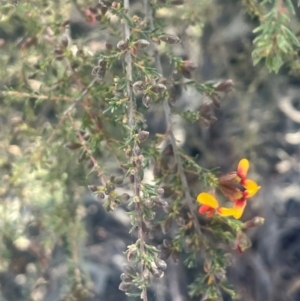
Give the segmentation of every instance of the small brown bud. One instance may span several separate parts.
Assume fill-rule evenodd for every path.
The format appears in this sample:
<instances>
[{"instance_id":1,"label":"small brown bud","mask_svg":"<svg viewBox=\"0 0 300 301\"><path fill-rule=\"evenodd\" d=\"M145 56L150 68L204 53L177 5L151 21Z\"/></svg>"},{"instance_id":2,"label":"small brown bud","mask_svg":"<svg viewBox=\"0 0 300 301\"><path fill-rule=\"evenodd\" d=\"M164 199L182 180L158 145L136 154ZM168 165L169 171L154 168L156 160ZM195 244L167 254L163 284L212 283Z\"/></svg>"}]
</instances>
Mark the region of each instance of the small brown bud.
<instances>
[{"instance_id":1,"label":"small brown bud","mask_svg":"<svg viewBox=\"0 0 300 301\"><path fill-rule=\"evenodd\" d=\"M118 42L117 47L119 50L123 51L128 49L128 41L127 41L122 40Z\"/></svg>"},{"instance_id":2,"label":"small brown bud","mask_svg":"<svg viewBox=\"0 0 300 301\"><path fill-rule=\"evenodd\" d=\"M131 288L132 285L128 283L122 282L121 282L119 286L119 290L126 292L127 291Z\"/></svg>"},{"instance_id":3,"label":"small brown bud","mask_svg":"<svg viewBox=\"0 0 300 301\"><path fill-rule=\"evenodd\" d=\"M78 47L78 49L76 53L76 56L79 57L84 55L84 53L83 49L81 45L76 46Z\"/></svg>"},{"instance_id":4,"label":"small brown bud","mask_svg":"<svg viewBox=\"0 0 300 301\"><path fill-rule=\"evenodd\" d=\"M96 15L97 13L98 15L98 11L96 7L90 7L88 8L91 13Z\"/></svg>"},{"instance_id":5,"label":"small brown bud","mask_svg":"<svg viewBox=\"0 0 300 301\"><path fill-rule=\"evenodd\" d=\"M181 75L181 74L178 70L174 70L172 73L172 78L174 81L178 81L180 79Z\"/></svg>"},{"instance_id":6,"label":"small brown bud","mask_svg":"<svg viewBox=\"0 0 300 301\"><path fill-rule=\"evenodd\" d=\"M150 199L148 198L146 199L145 199L143 203L144 203L144 206L150 209L154 206L154 202Z\"/></svg>"},{"instance_id":7,"label":"small brown bud","mask_svg":"<svg viewBox=\"0 0 300 301\"><path fill-rule=\"evenodd\" d=\"M144 156L143 155L139 155L136 160L136 164L139 165L141 165L144 160Z\"/></svg>"},{"instance_id":8,"label":"small brown bud","mask_svg":"<svg viewBox=\"0 0 300 301\"><path fill-rule=\"evenodd\" d=\"M160 45L160 41L159 38L155 37L153 37L151 38L153 42L157 45Z\"/></svg>"},{"instance_id":9,"label":"small brown bud","mask_svg":"<svg viewBox=\"0 0 300 301\"><path fill-rule=\"evenodd\" d=\"M163 260L158 258L157 260L156 258L156 264L157 268L163 271L166 270L167 266L166 262Z\"/></svg>"},{"instance_id":10,"label":"small brown bud","mask_svg":"<svg viewBox=\"0 0 300 301\"><path fill-rule=\"evenodd\" d=\"M120 3L119 3L115 1L114 1L111 6L111 8L115 9L119 9L120 7Z\"/></svg>"},{"instance_id":11,"label":"small brown bud","mask_svg":"<svg viewBox=\"0 0 300 301\"><path fill-rule=\"evenodd\" d=\"M157 268L153 267L151 273L152 271L153 276L156 278L162 278L164 276L164 272L161 270Z\"/></svg>"},{"instance_id":12,"label":"small brown bud","mask_svg":"<svg viewBox=\"0 0 300 301\"><path fill-rule=\"evenodd\" d=\"M215 272L214 274L215 276L219 281L224 282L226 279L226 271L224 269L220 269L216 271Z\"/></svg>"},{"instance_id":13,"label":"small brown bud","mask_svg":"<svg viewBox=\"0 0 300 301\"><path fill-rule=\"evenodd\" d=\"M152 196L151 199L157 206L162 207L166 206L169 204L164 200L162 200L162 199L158 197Z\"/></svg>"},{"instance_id":14,"label":"small brown bud","mask_svg":"<svg viewBox=\"0 0 300 301\"><path fill-rule=\"evenodd\" d=\"M98 66L103 67L101 68L106 68L107 64L107 61L103 59L100 59L98 62Z\"/></svg>"},{"instance_id":15,"label":"small brown bud","mask_svg":"<svg viewBox=\"0 0 300 301\"><path fill-rule=\"evenodd\" d=\"M253 218L252 219L245 222L243 226L246 230L247 229L260 226L264 224L265 219L262 217L257 216Z\"/></svg>"},{"instance_id":16,"label":"small brown bud","mask_svg":"<svg viewBox=\"0 0 300 301\"><path fill-rule=\"evenodd\" d=\"M147 131L142 130L142 132L141 130L138 134L138 140L142 143L146 141L149 136L149 132Z\"/></svg>"},{"instance_id":17,"label":"small brown bud","mask_svg":"<svg viewBox=\"0 0 300 301\"><path fill-rule=\"evenodd\" d=\"M123 193L120 197L123 202L127 202L130 198L130 197L127 193Z\"/></svg>"},{"instance_id":18,"label":"small brown bud","mask_svg":"<svg viewBox=\"0 0 300 301\"><path fill-rule=\"evenodd\" d=\"M55 54L59 55L63 55L64 53L64 52L60 47L56 47L54 51L55 53Z\"/></svg>"},{"instance_id":19,"label":"small brown bud","mask_svg":"<svg viewBox=\"0 0 300 301\"><path fill-rule=\"evenodd\" d=\"M76 150L82 147L82 144L75 142L69 142L65 144L64 147L70 150Z\"/></svg>"},{"instance_id":20,"label":"small brown bud","mask_svg":"<svg viewBox=\"0 0 300 301\"><path fill-rule=\"evenodd\" d=\"M142 99L142 101L145 107L148 108L150 106L151 102L151 97L149 95L145 94Z\"/></svg>"},{"instance_id":21,"label":"small brown bud","mask_svg":"<svg viewBox=\"0 0 300 301\"><path fill-rule=\"evenodd\" d=\"M105 198L105 194L103 192L99 192L97 195L98 199L101 200Z\"/></svg>"},{"instance_id":22,"label":"small brown bud","mask_svg":"<svg viewBox=\"0 0 300 301\"><path fill-rule=\"evenodd\" d=\"M224 93L231 91L232 88L234 83L233 82L231 79L226 79L228 80L223 80L214 85L215 89L215 91L222 92L226 92Z\"/></svg>"},{"instance_id":23,"label":"small brown bud","mask_svg":"<svg viewBox=\"0 0 300 301\"><path fill-rule=\"evenodd\" d=\"M99 77L99 79L103 79L103 76L104 78L106 72L106 68L105 67L97 66L96 66L92 69L92 73L91 74L95 76Z\"/></svg>"},{"instance_id":24,"label":"small brown bud","mask_svg":"<svg viewBox=\"0 0 300 301\"><path fill-rule=\"evenodd\" d=\"M17 126L21 124L22 122L22 118L19 116L15 116L11 118L10 121L12 125L13 126Z\"/></svg>"},{"instance_id":25,"label":"small brown bud","mask_svg":"<svg viewBox=\"0 0 300 301\"><path fill-rule=\"evenodd\" d=\"M143 91L145 87L144 86L144 82L142 81L138 81L133 84L133 88L137 91Z\"/></svg>"},{"instance_id":26,"label":"small brown bud","mask_svg":"<svg viewBox=\"0 0 300 301\"><path fill-rule=\"evenodd\" d=\"M112 44L108 43L105 44L106 50L111 51L113 48Z\"/></svg>"},{"instance_id":27,"label":"small brown bud","mask_svg":"<svg viewBox=\"0 0 300 301\"><path fill-rule=\"evenodd\" d=\"M165 213L171 213L172 211L172 207L169 205L165 205L167 206L163 206L163 209Z\"/></svg>"},{"instance_id":28,"label":"small brown bud","mask_svg":"<svg viewBox=\"0 0 300 301\"><path fill-rule=\"evenodd\" d=\"M157 84L153 86L152 89L154 92L158 93L162 93L166 91L167 89L165 85L163 84Z\"/></svg>"},{"instance_id":29,"label":"small brown bud","mask_svg":"<svg viewBox=\"0 0 300 301\"><path fill-rule=\"evenodd\" d=\"M208 102L200 106L200 110L199 111L201 115L205 115L211 112L212 108L212 103L208 103Z\"/></svg>"},{"instance_id":30,"label":"small brown bud","mask_svg":"<svg viewBox=\"0 0 300 301\"><path fill-rule=\"evenodd\" d=\"M157 194L162 195L164 194L164 189L161 187L160 187L156 190Z\"/></svg>"},{"instance_id":31,"label":"small brown bud","mask_svg":"<svg viewBox=\"0 0 300 301\"><path fill-rule=\"evenodd\" d=\"M169 240L165 239L163 241L163 245L165 248L169 248L173 245L172 244Z\"/></svg>"},{"instance_id":32,"label":"small brown bud","mask_svg":"<svg viewBox=\"0 0 300 301\"><path fill-rule=\"evenodd\" d=\"M181 72L184 77L188 79L191 79L192 77L192 76L191 72L184 69L181 69Z\"/></svg>"},{"instance_id":33,"label":"small brown bud","mask_svg":"<svg viewBox=\"0 0 300 301\"><path fill-rule=\"evenodd\" d=\"M139 49L146 49L150 44L147 40L143 39L141 39L134 43L134 45Z\"/></svg>"},{"instance_id":34,"label":"small brown bud","mask_svg":"<svg viewBox=\"0 0 300 301\"><path fill-rule=\"evenodd\" d=\"M169 44L176 44L181 42L180 38L174 35L166 34L164 35L159 37L159 39Z\"/></svg>"},{"instance_id":35,"label":"small brown bud","mask_svg":"<svg viewBox=\"0 0 300 301\"><path fill-rule=\"evenodd\" d=\"M129 275L125 273L123 273L120 275L120 279L124 282L126 283L130 283L132 281L132 277Z\"/></svg>"},{"instance_id":36,"label":"small brown bud","mask_svg":"<svg viewBox=\"0 0 300 301\"><path fill-rule=\"evenodd\" d=\"M60 42L63 47L66 48L68 47L69 43L69 38L65 35L63 35Z\"/></svg>"},{"instance_id":37,"label":"small brown bud","mask_svg":"<svg viewBox=\"0 0 300 301\"><path fill-rule=\"evenodd\" d=\"M182 65L181 68L189 72L190 72L194 71L197 67L197 65L188 60L184 60Z\"/></svg>"},{"instance_id":38,"label":"small brown bud","mask_svg":"<svg viewBox=\"0 0 300 301\"><path fill-rule=\"evenodd\" d=\"M107 189L111 192L115 190L115 185L113 183L109 183L107 186Z\"/></svg>"},{"instance_id":39,"label":"small brown bud","mask_svg":"<svg viewBox=\"0 0 300 301\"><path fill-rule=\"evenodd\" d=\"M133 149L134 154L137 156L139 156L141 153L141 148L137 145L135 145Z\"/></svg>"},{"instance_id":40,"label":"small brown bud","mask_svg":"<svg viewBox=\"0 0 300 301\"><path fill-rule=\"evenodd\" d=\"M123 177L116 177L113 182L117 185L121 185L123 182Z\"/></svg>"},{"instance_id":41,"label":"small brown bud","mask_svg":"<svg viewBox=\"0 0 300 301\"><path fill-rule=\"evenodd\" d=\"M94 185L88 185L89 190L92 192L96 192L99 188L98 186Z\"/></svg>"}]
</instances>

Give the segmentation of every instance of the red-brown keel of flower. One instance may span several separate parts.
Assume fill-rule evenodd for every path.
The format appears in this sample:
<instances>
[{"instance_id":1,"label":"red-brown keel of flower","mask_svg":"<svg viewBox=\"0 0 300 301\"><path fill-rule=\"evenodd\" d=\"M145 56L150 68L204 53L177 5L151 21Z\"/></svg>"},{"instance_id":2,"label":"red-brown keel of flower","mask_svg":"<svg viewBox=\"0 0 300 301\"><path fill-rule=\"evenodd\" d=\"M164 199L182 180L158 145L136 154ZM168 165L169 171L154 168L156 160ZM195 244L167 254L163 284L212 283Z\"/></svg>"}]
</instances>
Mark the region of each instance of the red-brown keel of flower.
<instances>
[{"instance_id":1,"label":"red-brown keel of flower","mask_svg":"<svg viewBox=\"0 0 300 301\"><path fill-rule=\"evenodd\" d=\"M212 217L214 214L215 213L215 209L210 207L207 205L204 205L200 206L200 207L198 211L200 214L204 214L208 217Z\"/></svg>"}]
</instances>

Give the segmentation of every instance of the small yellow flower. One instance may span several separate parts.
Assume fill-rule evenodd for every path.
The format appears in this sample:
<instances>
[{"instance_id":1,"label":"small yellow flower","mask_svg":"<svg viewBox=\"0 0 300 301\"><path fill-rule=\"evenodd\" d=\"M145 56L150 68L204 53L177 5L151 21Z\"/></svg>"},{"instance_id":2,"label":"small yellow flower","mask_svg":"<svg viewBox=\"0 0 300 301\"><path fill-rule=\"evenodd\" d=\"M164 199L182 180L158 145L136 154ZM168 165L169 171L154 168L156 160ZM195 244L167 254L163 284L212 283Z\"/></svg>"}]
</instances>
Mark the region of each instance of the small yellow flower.
<instances>
[{"instance_id":1,"label":"small yellow flower","mask_svg":"<svg viewBox=\"0 0 300 301\"><path fill-rule=\"evenodd\" d=\"M233 207L233 208L220 207L218 202L216 198L211 194L207 193L201 193L197 196L197 200L201 205L199 211L200 214L204 214L208 217L209 217L213 216L215 212L222 216L232 216L237 219L238 219L242 216L244 209L246 205L246 198L244 197L239 200L236 201Z\"/></svg>"},{"instance_id":2,"label":"small yellow flower","mask_svg":"<svg viewBox=\"0 0 300 301\"><path fill-rule=\"evenodd\" d=\"M238 166L236 174L237 174L237 181L248 191L248 195L247 198L254 196L261 187L254 181L250 179L247 178L247 176L249 168L250 165L248 160L244 158L239 162Z\"/></svg>"}]
</instances>

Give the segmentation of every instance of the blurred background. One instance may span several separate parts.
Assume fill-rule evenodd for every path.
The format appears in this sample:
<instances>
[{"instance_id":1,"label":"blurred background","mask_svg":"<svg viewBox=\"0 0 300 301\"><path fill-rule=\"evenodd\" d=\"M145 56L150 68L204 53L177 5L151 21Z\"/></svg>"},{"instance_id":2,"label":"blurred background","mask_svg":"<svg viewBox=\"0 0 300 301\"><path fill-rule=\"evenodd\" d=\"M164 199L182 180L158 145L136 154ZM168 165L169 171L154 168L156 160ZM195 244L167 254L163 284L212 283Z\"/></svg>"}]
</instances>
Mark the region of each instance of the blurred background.
<instances>
[{"instance_id":1,"label":"blurred background","mask_svg":"<svg viewBox=\"0 0 300 301\"><path fill-rule=\"evenodd\" d=\"M118 289L123 264L127 262L123 251L137 238L127 232L131 223L123 207L106 214L101 204L87 189L87 185L97 183L97 179L88 178L80 162L80 151L72 152L61 144L66 136L72 141L76 135L64 128L59 129L53 142L51 136L59 123L61 115L72 95L55 96L60 82L72 89L71 82L64 81L69 75L67 70L53 67L54 49L47 41L49 31L39 35L43 24L59 24L70 19L70 33L74 45L80 44L83 52L90 53L82 72L87 83L93 65L107 42L115 46L118 40L106 27L90 21L79 8L96 5L92 0L87 3L64 1L43 1L31 15L16 1L13 8L3 9L0 21L0 90L10 92L0 94L0 228L2 239L0 243L0 301L46 300L99 300L114 301L131 299ZM181 5L159 10L156 16L168 24L166 31L179 36L183 42L172 47L175 55L191 61L198 66L192 77L199 83L230 78L234 83L233 90L221 97L221 107L213 112L217 120L208 127L198 122L190 123L179 117L174 117L175 132L182 148L204 168L220 167L221 172L234 171L241 158L248 158L251 164L250 174L262 187L256 197L249 202L242 219L246 221L255 216L265 217L264 226L247 231L253 245L241 255L232 250L233 262L227 272L228 279L240 293L241 301L277 301L300 300L300 165L300 76L289 66L283 66L277 74L269 73L263 62L254 67L251 56L254 36L252 32L259 22L248 14L246 7L251 3L258 5L258 1L216 0L190 0ZM155 280L149 292L149 301L190 301L187 288L193 276L201 272L196 269L188 270L183 264L184 254L176 264L170 258L164 279ZM193 88L184 89L176 87L176 100L173 111L196 110L208 100ZM148 129L151 134L166 132L161 106L155 104L146 113ZM108 172L118 170L104 144L99 149L98 157ZM132 14L142 15L143 9L141 1L131 1ZM171 71L167 56L161 55L165 76ZM291 23L292 28L298 28L299 9ZM190 185L195 195L201 190L191 179ZM52 87L43 84L45 79L50 80ZM153 177L151 167L147 175L149 180ZM50 100L40 95L55 95ZM45 15L45 18L37 19L36 14ZM80 270L74 267L74 261L79 264ZM81 287L73 287L74 283L81 283ZM72 296L67 294L71 289L75 292Z\"/></svg>"}]
</instances>

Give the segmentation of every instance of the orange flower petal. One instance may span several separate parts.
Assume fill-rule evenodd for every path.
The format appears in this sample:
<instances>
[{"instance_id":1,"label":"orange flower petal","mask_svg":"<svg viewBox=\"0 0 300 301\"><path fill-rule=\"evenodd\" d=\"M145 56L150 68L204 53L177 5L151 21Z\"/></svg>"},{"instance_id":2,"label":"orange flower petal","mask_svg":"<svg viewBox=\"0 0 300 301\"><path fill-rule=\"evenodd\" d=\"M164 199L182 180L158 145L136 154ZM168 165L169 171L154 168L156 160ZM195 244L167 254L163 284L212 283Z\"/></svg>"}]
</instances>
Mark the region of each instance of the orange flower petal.
<instances>
[{"instance_id":1,"label":"orange flower petal","mask_svg":"<svg viewBox=\"0 0 300 301\"><path fill-rule=\"evenodd\" d=\"M260 188L260 186L254 181L250 179L246 179L243 184L244 184L244 189L245 187L248 192L247 198L249 198L255 195Z\"/></svg>"},{"instance_id":2,"label":"orange flower petal","mask_svg":"<svg viewBox=\"0 0 300 301\"><path fill-rule=\"evenodd\" d=\"M206 205L201 205L203 206L200 206L198 211L200 214L204 214L208 212L207 211L212 207L210 207Z\"/></svg>"},{"instance_id":3,"label":"orange flower petal","mask_svg":"<svg viewBox=\"0 0 300 301\"><path fill-rule=\"evenodd\" d=\"M237 174L242 180L246 179L249 168L249 161L246 159L244 158L239 162L237 170Z\"/></svg>"},{"instance_id":4,"label":"orange flower petal","mask_svg":"<svg viewBox=\"0 0 300 301\"><path fill-rule=\"evenodd\" d=\"M207 211L206 217L207 216L208 217L212 217L214 215L215 211L215 209L211 208Z\"/></svg>"},{"instance_id":5,"label":"orange flower petal","mask_svg":"<svg viewBox=\"0 0 300 301\"><path fill-rule=\"evenodd\" d=\"M197 196L197 200L200 204L209 206L210 207L214 209L218 208L219 206L217 199L212 195L208 193L201 193Z\"/></svg>"},{"instance_id":6,"label":"orange flower petal","mask_svg":"<svg viewBox=\"0 0 300 301\"><path fill-rule=\"evenodd\" d=\"M239 201L235 203L234 207L233 207L236 212L235 213L233 216L234 218L239 219L242 215L246 206L247 202L246 199L242 199L244 200L239 200Z\"/></svg>"},{"instance_id":7,"label":"orange flower petal","mask_svg":"<svg viewBox=\"0 0 300 301\"><path fill-rule=\"evenodd\" d=\"M233 208L228 208L222 207L217 209L218 213L222 216L232 216L236 219L238 219L242 216L244 209L246 205L246 200L244 199L245 200L240 200L236 202Z\"/></svg>"}]
</instances>

